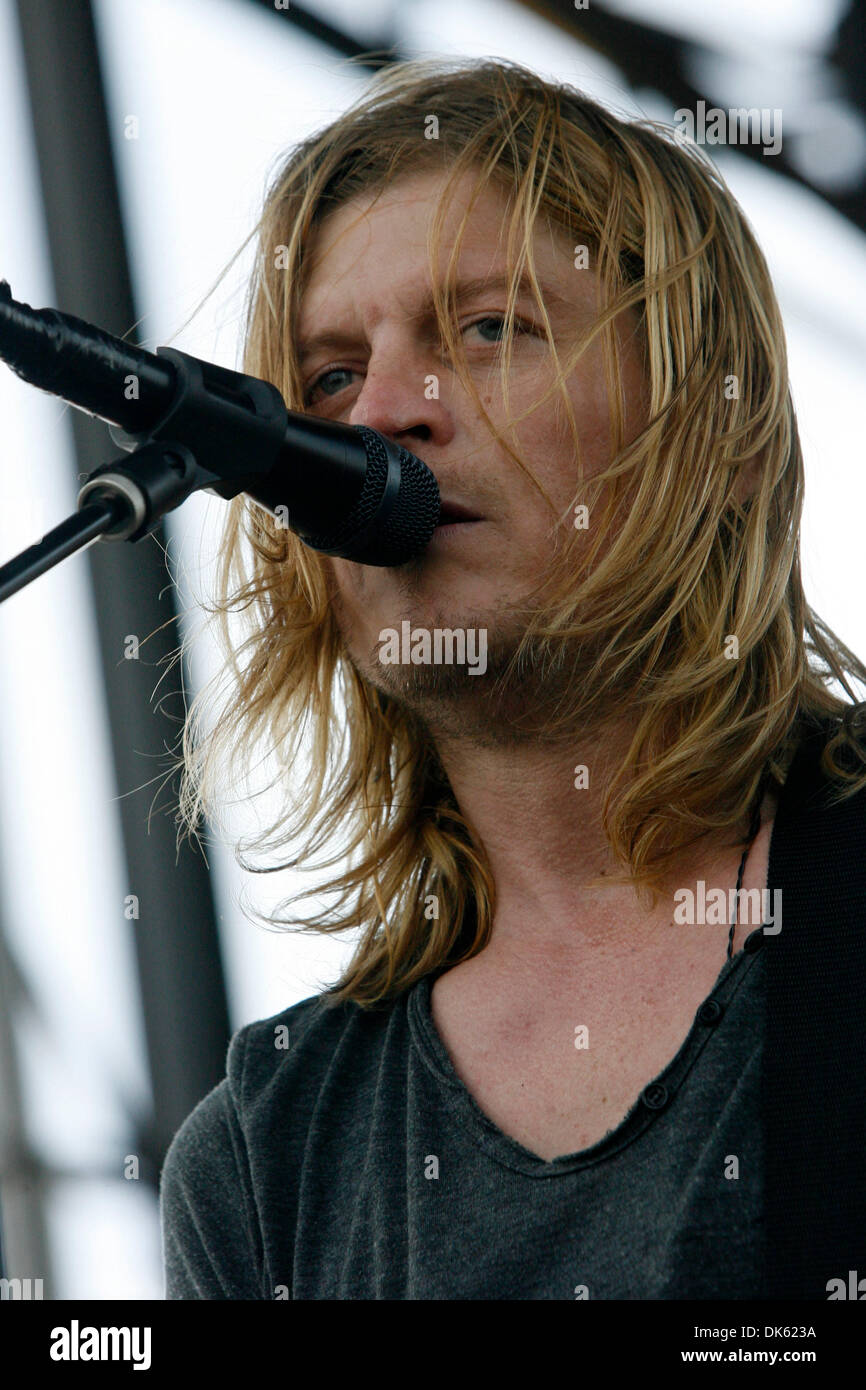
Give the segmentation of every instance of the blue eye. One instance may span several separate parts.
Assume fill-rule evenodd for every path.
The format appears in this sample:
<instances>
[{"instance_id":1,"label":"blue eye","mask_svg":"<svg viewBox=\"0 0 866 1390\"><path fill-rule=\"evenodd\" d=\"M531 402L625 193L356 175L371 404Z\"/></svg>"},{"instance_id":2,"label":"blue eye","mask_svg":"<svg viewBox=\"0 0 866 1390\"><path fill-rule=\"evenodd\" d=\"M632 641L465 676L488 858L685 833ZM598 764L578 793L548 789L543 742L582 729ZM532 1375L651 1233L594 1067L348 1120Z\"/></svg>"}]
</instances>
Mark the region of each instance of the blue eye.
<instances>
[{"instance_id":1,"label":"blue eye","mask_svg":"<svg viewBox=\"0 0 866 1390\"><path fill-rule=\"evenodd\" d=\"M333 397L345 388L348 382L344 381L336 385L330 391L325 384L332 378L337 377L349 378L356 374L351 369L338 367L325 370L311 382L304 395L304 406L309 406L316 391L321 390L325 396ZM488 315L467 325L462 329L478 328L484 337L484 329L492 326L493 336L486 339L490 344L501 343L505 338L506 320L505 315ZM514 335L530 333L533 331L529 325L515 318L513 328Z\"/></svg>"},{"instance_id":2,"label":"blue eye","mask_svg":"<svg viewBox=\"0 0 866 1390\"><path fill-rule=\"evenodd\" d=\"M334 376L353 376L351 369L339 368L333 368L324 372L311 383L305 394L305 404L309 404L315 391L322 388L325 395L335 395L341 390L345 384L337 386L335 390L329 392L322 384Z\"/></svg>"},{"instance_id":3,"label":"blue eye","mask_svg":"<svg viewBox=\"0 0 866 1390\"><path fill-rule=\"evenodd\" d=\"M499 327L501 331L495 339L489 341L501 341L506 327L506 320L504 316L494 315L490 315L478 320L466 327L481 329L483 325L494 325ZM521 324L519 320L514 320L514 332L526 331L525 326Z\"/></svg>"}]
</instances>

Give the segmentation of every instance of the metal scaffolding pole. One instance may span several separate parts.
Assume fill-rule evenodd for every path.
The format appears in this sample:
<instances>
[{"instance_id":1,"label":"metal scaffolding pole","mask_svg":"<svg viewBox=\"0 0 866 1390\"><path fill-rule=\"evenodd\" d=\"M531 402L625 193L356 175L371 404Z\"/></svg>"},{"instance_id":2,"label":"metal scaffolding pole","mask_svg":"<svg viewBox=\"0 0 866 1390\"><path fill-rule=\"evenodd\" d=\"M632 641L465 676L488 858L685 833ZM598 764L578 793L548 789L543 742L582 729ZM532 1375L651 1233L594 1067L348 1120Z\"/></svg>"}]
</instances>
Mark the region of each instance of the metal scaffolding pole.
<instances>
[{"instance_id":1,"label":"metal scaffolding pole","mask_svg":"<svg viewBox=\"0 0 866 1390\"><path fill-rule=\"evenodd\" d=\"M168 582L164 557L165 533L162 527L139 543L95 544L87 552L106 701L106 721L114 763L129 891L140 899L140 919L128 924L118 902L118 929L133 928L153 1098L153 1117L137 1135L142 1177L154 1183L169 1140L191 1109L224 1075L229 1018L210 876L201 855L185 844L177 851L173 819L163 811L150 814L155 778L166 771L166 747L175 744L183 711L179 692L174 719L151 705L151 693L180 639L174 590ZM17 6L57 306L123 337L136 320L94 22L89 0L18 0ZM77 411L66 414L72 426L79 479L116 454L104 425ZM127 634L136 634L142 644L142 660L122 660ZM81 871L99 874L98 860Z\"/></svg>"},{"instance_id":2,"label":"metal scaffolding pole","mask_svg":"<svg viewBox=\"0 0 866 1390\"><path fill-rule=\"evenodd\" d=\"M31 1148L26 1127L15 1028L21 992L16 986L16 969L9 950L0 903L0 1276L10 1281L41 1280L41 1293L44 1298L53 1298L53 1284L45 1215L46 1172Z\"/></svg>"}]
</instances>

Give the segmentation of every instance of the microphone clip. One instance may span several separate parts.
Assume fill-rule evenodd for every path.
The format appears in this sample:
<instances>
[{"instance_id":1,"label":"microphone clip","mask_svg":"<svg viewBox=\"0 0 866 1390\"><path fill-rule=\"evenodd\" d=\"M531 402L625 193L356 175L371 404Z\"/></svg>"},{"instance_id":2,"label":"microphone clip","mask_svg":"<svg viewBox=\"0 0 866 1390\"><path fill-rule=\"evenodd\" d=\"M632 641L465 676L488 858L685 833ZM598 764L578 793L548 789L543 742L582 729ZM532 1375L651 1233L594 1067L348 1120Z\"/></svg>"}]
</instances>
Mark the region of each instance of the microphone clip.
<instances>
[{"instance_id":1,"label":"microphone clip","mask_svg":"<svg viewBox=\"0 0 866 1390\"><path fill-rule=\"evenodd\" d=\"M287 412L280 393L270 383L208 363L175 349L159 347L156 354L172 364L176 380L175 392L166 409L148 429L132 434L113 424L108 428L114 444L130 453L129 460L117 460L92 471L78 495L79 508L86 500L109 493L128 503L129 516L103 534L105 539L138 540L153 530L164 515L180 505L193 491L206 489L228 500L263 483L269 476L283 444ZM208 459L207 469L198 462L199 457Z\"/></svg>"}]
</instances>

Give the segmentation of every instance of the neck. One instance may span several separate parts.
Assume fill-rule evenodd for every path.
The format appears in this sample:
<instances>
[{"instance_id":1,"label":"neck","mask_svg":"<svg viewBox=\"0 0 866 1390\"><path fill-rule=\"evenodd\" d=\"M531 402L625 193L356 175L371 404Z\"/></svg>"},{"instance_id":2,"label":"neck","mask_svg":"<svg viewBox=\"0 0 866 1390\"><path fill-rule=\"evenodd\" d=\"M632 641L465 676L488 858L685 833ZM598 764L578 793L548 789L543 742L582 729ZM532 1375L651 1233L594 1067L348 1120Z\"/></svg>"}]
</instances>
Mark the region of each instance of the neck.
<instances>
[{"instance_id":1,"label":"neck","mask_svg":"<svg viewBox=\"0 0 866 1390\"><path fill-rule=\"evenodd\" d=\"M734 889L749 822L693 844L668 868L656 907L649 909L630 884L593 884L593 880L622 874L622 865L614 858L601 824L605 793L627 754L633 731L627 724L611 724L557 744L504 743L500 746L440 736L436 744L459 806L486 850L493 874L496 898L492 936L486 951L497 957L527 954L556 960L557 954L603 947L607 951L636 950L635 922L642 923L641 944L658 943L673 919L674 893L703 879L708 888ZM588 785L575 786L576 770L582 766L589 770ZM764 821L773 801L769 797L762 811Z\"/></svg>"}]
</instances>

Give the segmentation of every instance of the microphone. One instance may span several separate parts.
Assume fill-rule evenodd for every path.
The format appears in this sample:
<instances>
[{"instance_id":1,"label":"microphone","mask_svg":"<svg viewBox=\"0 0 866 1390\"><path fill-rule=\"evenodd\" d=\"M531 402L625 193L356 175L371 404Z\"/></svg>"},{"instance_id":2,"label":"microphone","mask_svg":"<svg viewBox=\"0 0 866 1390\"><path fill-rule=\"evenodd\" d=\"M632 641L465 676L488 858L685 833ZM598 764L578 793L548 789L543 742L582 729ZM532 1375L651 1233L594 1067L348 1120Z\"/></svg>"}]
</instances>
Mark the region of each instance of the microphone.
<instances>
[{"instance_id":1,"label":"microphone","mask_svg":"<svg viewBox=\"0 0 866 1390\"><path fill-rule=\"evenodd\" d=\"M129 452L154 442L180 447L172 467L184 474L183 495L167 504L176 505L199 487L229 500L242 491L278 518L315 551L375 566L398 567L423 552L439 522L440 502L436 479L423 461L369 427L345 425L287 409L279 391L268 382L206 362L174 349L159 347L155 355L115 337L89 323L53 309L36 310L13 299L8 281L0 281L0 357L24 380L109 423L113 441ZM105 538L137 539L166 511L165 490L153 485L154 501L138 481L132 486L121 464L95 470L79 494L79 507L101 495L120 493L137 508L135 536L120 523Z\"/></svg>"}]
</instances>

